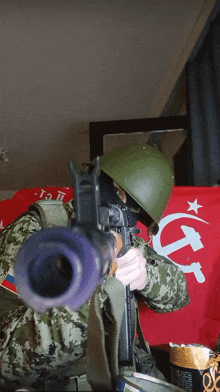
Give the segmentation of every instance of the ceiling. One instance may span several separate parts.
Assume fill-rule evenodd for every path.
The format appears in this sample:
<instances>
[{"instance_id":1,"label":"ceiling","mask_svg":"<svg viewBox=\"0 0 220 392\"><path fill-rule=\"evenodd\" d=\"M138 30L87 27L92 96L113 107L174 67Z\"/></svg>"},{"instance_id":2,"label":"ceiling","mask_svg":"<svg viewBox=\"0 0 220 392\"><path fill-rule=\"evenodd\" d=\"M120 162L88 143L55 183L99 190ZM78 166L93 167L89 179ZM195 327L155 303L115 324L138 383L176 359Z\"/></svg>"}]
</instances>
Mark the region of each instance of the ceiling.
<instances>
[{"instance_id":1,"label":"ceiling","mask_svg":"<svg viewBox=\"0 0 220 392\"><path fill-rule=\"evenodd\" d=\"M67 186L71 185L67 164L70 157L79 162L89 161L89 122L157 117L161 114L209 15L215 2L214 0L77 0L34 0L0 0L0 31L2 39L1 49L0 90L1 108L0 149L8 151L0 161L0 190L5 191L38 186Z\"/></svg>"}]
</instances>

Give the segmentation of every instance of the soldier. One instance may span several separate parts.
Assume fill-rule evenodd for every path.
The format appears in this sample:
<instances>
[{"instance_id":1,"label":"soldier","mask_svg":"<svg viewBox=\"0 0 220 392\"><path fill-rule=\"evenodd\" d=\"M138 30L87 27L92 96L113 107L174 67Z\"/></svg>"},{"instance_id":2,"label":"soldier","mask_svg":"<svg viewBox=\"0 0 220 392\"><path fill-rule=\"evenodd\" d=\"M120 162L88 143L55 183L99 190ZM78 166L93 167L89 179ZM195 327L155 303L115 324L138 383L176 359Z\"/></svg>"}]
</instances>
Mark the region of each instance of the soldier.
<instances>
[{"instance_id":1,"label":"soldier","mask_svg":"<svg viewBox=\"0 0 220 392\"><path fill-rule=\"evenodd\" d=\"M81 374L84 365L87 342L87 326L89 314L90 300L73 313L68 306L61 308L52 308L43 314L35 311L26 305L19 296L8 291L4 287L0 287L0 375L3 385L12 387L25 386L33 389L42 390L49 390L49 384L54 391L56 385L63 385L57 388L63 390L71 377ZM150 146L138 144L124 147L101 157L100 191L101 201L103 205L107 202L125 207L130 225L135 226L138 220L146 225L150 236L156 234L158 230L158 224L170 198L173 184L173 175L168 162L162 153ZM189 302L189 298L185 276L179 268L167 259L158 255L144 240L137 236L133 236L132 248L123 256L117 259L117 270L113 278L119 281L125 286L129 284L132 291L144 300L147 305L156 312L163 313L174 311L186 306ZM23 243L34 234L42 230L41 220L29 211L18 218L4 229L0 234L0 277L2 281L12 267L17 254ZM74 211L72 201L63 205L69 217L74 217ZM106 294L104 290L100 292L100 307L105 309Z\"/></svg>"}]
</instances>

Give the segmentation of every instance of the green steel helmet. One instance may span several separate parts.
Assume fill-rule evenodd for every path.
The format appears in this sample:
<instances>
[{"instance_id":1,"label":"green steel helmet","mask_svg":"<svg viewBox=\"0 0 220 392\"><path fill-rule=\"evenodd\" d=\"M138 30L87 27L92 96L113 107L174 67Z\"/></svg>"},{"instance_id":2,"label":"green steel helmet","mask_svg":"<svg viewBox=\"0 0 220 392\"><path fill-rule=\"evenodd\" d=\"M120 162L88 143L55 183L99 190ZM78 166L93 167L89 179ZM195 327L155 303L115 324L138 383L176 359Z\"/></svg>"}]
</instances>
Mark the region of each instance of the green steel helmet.
<instances>
[{"instance_id":1,"label":"green steel helmet","mask_svg":"<svg viewBox=\"0 0 220 392\"><path fill-rule=\"evenodd\" d=\"M164 154L156 148L146 144L133 144L118 149L112 152L107 153L100 158L101 169L117 183L141 206L144 212L142 221L154 235L159 229L158 224L169 201L174 183L174 176L170 164Z\"/></svg>"}]
</instances>

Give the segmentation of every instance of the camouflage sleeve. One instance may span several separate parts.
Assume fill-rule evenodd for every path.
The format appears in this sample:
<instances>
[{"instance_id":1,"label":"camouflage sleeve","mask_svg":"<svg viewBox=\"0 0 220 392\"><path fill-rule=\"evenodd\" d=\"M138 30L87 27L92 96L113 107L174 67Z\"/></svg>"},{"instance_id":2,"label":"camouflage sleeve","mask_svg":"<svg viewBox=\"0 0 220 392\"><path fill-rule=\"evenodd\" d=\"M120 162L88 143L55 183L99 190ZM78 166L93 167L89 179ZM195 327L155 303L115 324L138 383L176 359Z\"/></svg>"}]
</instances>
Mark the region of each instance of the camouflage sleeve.
<instances>
[{"instance_id":1,"label":"camouflage sleeve","mask_svg":"<svg viewBox=\"0 0 220 392\"><path fill-rule=\"evenodd\" d=\"M146 265L148 280L144 289L138 292L138 294L151 309L159 313L166 313L180 309L190 303L186 279L184 274L181 269L165 257L159 256L141 237L134 237L134 241L133 246L141 249L144 257L146 258Z\"/></svg>"},{"instance_id":2,"label":"camouflage sleeve","mask_svg":"<svg viewBox=\"0 0 220 392\"><path fill-rule=\"evenodd\" d=\"M42 314L37 312L30 308L15 294L8 291L4 288L0 286L0 375L7 383L9 382L17 387L17 382L26 387L26 385L39 388L39 382L47 380L59 381L75 375L84 373L83 369L87 339L87 326L89 314L89 301L82 306L79 310L75 312L71 311L69 307L57 308L53 308ZM18 251L26 239L41 229L41 225L35 217L30 214L25 213L4 229L0 234L0 268L1 278L4 278L10 268L12 267ZM103 307L103 302L107 296L100 293L100 297Z\"/></svg>"},{"instance_id":3,"label":"camouflage sleeve","mask_svg":"<svg viewBox=\"0 0 220 392\"><path fill-rule=\"evenodd\" d=\"M32 309L27 307L21 299L1 286L0 288L0 378L2 377L8 381L21 383L23 385L32 384L41 380L67 377L75 374L80 360L84 357L86 341L86 331L89 309L89 303L84 304L77 312L72 312L68 307L60 308L53 308L43 314L36 312ZM4 279L8 271L13 265L17 253L24 241L36 232L42 229L36 218L29 214L24 214L9 225L0 233L0 269L1 279Z\"/></svg>"},{"instance_id":4,"label":"camouflage sleeve","mask_svg":"<svg viewBox=\"0 0 220 392\"><path fill-rule=\"evenodd\" d=\"M0 232L0 283L4 279L7 274L9 270L13 265L15 257L16 257L17 253L23 242L36 232L42 229L39 223L36 218L29 214L25 213L15 220Z\"/></svg>"},{"instance_id":5,"label":"camouflage sleeve","mask_svg":"<svg viewBox=\"0 0 220 392\"><path fill-rule=\"evenodd\" d=\"M1 375L5 380L13 382L17 381L22 385L32 385L47 380L61 380L76 374L82 373L82 366L80 362L83 358L85 354L86 342L86 333L88 306L87 304L78 312L71 312L69 308L65 307L60 309L54 308L42 314L36 312L32 309L22 305L12 312L8 311L8 316L1 322L0 341L0 357Z\"/></svg>"}]
</instances>

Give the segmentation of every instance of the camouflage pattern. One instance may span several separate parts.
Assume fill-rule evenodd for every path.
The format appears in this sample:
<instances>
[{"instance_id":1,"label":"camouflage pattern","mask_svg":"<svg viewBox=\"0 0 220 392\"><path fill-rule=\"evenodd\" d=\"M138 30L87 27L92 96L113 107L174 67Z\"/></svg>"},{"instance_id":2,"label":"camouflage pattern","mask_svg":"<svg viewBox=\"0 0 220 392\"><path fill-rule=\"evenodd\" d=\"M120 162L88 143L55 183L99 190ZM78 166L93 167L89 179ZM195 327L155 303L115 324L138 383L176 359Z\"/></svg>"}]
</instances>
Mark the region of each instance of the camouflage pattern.
<instances>
[{"instance_id":1,"label":"camouflage pattern","mask_svg":"<svg viewBox=\"0 0 220 392\"><path fill-rule=\"evenodd\" d=\"M38 313L27 307L20 298L0 286L0 375L7 381L19 383L23 385L39 385L39 381L62 379L82 372L82 362L85 355L87 336L86 332L89 310L89 302L85 304L76 312L72 312L68 307L51 309L44 314ZM140 238L134 237L134 246L141 248L146 259L146 264L149 280L145 288L139 293L150 308L161 313L176 310L188 304L189 300L185 277L181 270L167 259L161 257ZM25 213L0 232L0 280L4 279L13 263L19 249L25 240L41 229L40 222L32 215ZM106 297L103 290L100 295L102 307ZM73 214L70 203L65 206L69 214Z\"/></svg>"},{"instance_id":2,"label":"camouflage pattern","mask_svg":"<svg viewBox=\"0 0 220 392\"><path fill-rule=\"evenodd\" d=\"M146 266L148 279L148 283L143 290L139 291L139 295L150 308L158 313L166 313L178 310L189 304L190 301L185 276L181 269L165 257L158 255L155 250L150 247L141 237L133 237L133 246L141 249L143 255L146 260Z\"/></svg>"}]
</instances>

